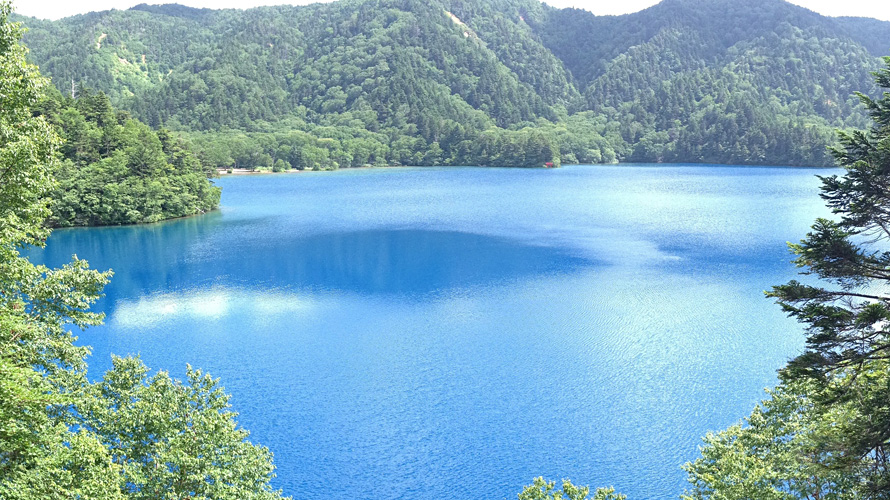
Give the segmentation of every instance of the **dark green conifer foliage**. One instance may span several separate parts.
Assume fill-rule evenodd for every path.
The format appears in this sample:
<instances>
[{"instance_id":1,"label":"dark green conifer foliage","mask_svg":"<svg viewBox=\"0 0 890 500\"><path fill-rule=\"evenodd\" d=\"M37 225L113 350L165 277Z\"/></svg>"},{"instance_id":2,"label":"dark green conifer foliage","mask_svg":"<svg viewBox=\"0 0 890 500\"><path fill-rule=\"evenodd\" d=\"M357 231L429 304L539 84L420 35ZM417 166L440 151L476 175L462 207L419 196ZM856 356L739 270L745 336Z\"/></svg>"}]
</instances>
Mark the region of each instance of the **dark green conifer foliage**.
<instances>
[{"instance_id":1,"label":"dark green conifer foliage","mask_svg":"<svg viewBox=\"0 0 890 500\"><path fill-rule=\"evenodd\" d=\"M844 175L823 177L822 196L836 216L836 220L819 219L805 239L791 247L797 255L796 264L810 274L833 286L816 283L795 281L774 288L770 295L776 297L784 309L809 327L808 351L790 364L788 376L810 375L822 378L831 376L833 371L877 359L890 359L890 314L890 297L884 294L885 285L890 279L890 254L883 243L890 241L890 92L880 99L874 100L863 94L858 94L875 123L870 130L840 133L841 147L832 150L835 158L846 171ZM884 59L887 67L875 73L877 84L890 90L890 56Z\"/></svg>"}]
</instances>

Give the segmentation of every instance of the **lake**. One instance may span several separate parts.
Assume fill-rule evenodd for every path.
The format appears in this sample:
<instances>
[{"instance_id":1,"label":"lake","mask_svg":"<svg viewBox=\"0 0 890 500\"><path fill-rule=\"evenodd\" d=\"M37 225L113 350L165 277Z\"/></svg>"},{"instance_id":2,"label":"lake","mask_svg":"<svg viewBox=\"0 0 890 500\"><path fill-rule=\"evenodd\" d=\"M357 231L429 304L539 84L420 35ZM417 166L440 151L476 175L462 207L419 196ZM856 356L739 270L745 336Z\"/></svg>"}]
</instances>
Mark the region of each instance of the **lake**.
<instances>
[{"instance_id":1,"label":"lake","mask_svg":"<svg viewBox=\"0 0 890 500\"><path fill-rule=\"evenodd\" d=\"M633 499L676 498L686 484L680 465L697 457L701 436L744 418L776 381L776 370L803 348L803 330L762 293L796 275L785 242L801 240L816 216L826 216L815 175L835 171L757 167L620 165L567 167L560 169L403 168L228 177L216 181L224 188L220 212L151 226L56 230L41 259L56 266L74 254L116 274L97 308L107 313L106 324L81 333L79 343L93 346L89 375L95 379L110 367L110 354L138 353L149 366L184 378L186 362L220 377L253 441L270 447L279 470L273 485L300 499L355 498L384 499L472 498L511 499L537 476L615 488Z\"/></svg>"}]
</instances>

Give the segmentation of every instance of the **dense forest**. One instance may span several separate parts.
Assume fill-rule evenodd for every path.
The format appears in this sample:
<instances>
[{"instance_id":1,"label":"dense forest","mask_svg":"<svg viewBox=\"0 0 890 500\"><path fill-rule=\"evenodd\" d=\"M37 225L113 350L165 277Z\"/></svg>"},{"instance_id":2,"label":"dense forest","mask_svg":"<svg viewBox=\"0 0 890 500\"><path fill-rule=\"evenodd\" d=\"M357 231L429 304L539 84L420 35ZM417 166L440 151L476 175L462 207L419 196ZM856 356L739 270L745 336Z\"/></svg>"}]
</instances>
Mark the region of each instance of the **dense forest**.
<instances>
[{"instance_id":1,"label":"dense forest","mask_svg":"<svg viewBox=\"0 0 890 500\"><path fill-rule=\"evenodd\" d=\"M244 11L195 9L178 5L148 6L80 15L53 22L23 17L32 58L64 94L82 86L105 92L113 104L148 124L182 133L193 143L202 162L219 168L322 169L368 165L452 165L541 166L545 163L593 163L618 161L814 165L832 164L826 147L835 143L834 128L864 127L867 122L852 93L877 94L869 73L880 67L880 58L890 47L890 23L857 18L828 18L780 0L667 0L639 13L622 16L598 16L575 9L554 9L534 0L343 0L301 7L262 7Z\"/></svg>"},{"instance_id":2,"label":"dense forest","mask_svg":"<svg viewBox=\"0 0 890 500\"><path fill-rule=\"evenodd\" d=\"M54 173L59 185L53 194L52 214L48 222L55 226L108 225L147 223L204 213L218 207L221 190L210 183L206 170L179 137L164 129L156 131L112 107L106 95L83 90L73 99L64 97L55 92L35 109L60 131L63 141L60 151L63 159Z\"/></svg>"}]
</instances>

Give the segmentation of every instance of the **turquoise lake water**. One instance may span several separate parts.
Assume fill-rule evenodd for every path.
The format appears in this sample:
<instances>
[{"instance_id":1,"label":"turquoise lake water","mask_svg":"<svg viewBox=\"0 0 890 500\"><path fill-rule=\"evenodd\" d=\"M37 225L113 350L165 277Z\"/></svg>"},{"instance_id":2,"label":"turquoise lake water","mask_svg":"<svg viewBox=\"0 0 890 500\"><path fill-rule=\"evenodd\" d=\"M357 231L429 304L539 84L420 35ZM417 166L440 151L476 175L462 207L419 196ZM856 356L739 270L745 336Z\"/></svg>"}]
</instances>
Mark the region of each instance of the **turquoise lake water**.
<instances>
[{"instance_id":1,"label":"turquoise lake water","mask_svg":"<svg viewBox=\"0 0 890 500\"><path fill-rule=\"evenodd\" d=\"M149 366L183 378L187 362L220 378L252 439L272 449L278 469L274 484L296 498L422 499L459 498L511 499L537 475L595 486L611 485L634 500L676 498L687 484L680 465L696 457L701 435L739 421L776 381L775 371L803 347L803 330L762 293L796 275L785 242L800 240L816 217L825 215L815 175L835 171L782 168L623 165L566 167L561 169L403 168L221 178L223 196L220 212L153 226L55 230L41 260L57 266L75 253L99 269L112 268L116 274L97 308L107 313L106 325L81 333L79 342L93 346L89 375L94 378L110 367L110 354L138 353Z\"/></svg>"}]
</instances>

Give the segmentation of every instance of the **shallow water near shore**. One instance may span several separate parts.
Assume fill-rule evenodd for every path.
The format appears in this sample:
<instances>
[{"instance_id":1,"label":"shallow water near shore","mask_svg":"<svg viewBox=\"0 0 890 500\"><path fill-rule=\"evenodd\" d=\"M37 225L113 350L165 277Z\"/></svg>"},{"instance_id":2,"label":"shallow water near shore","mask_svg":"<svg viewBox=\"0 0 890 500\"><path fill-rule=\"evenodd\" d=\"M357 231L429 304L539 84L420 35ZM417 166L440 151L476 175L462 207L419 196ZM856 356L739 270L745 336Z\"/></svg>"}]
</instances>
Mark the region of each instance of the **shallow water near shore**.
<instances>
[{"instance_id":1,"label":"shallow water near shore","mask_svg":"<svg viewBox=\"0 0 890 500\"><path fill-rule=\"evenodd\" d=\"M763 296L763 291L796 276L785 242L800 240L816 217L829 215L818 195L818 178L832 170L694 165L568 166L560 169L402 168L222 178L222 210L203 216L147 226L56 230L36 260L59 266L75 253L99 269L114 268L114 277L97 309L107 313L106 324L81 333L79 343L93 346L89 375L95 379L110 367L110 354L140 354L147 365L182 378L187 362L221 378L252 441L270 447L278 467L275 485L296 498L512 498L536 476L615 488L633 499L677 498L686 484L680 465L696 457L701 436L742 419L776 380L775 371L803 347L803 330Z\"/></svg>"}]
</instances>

